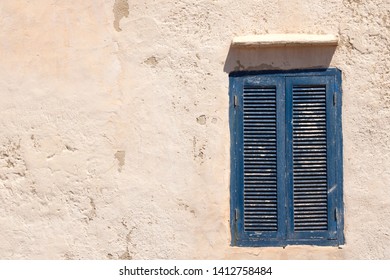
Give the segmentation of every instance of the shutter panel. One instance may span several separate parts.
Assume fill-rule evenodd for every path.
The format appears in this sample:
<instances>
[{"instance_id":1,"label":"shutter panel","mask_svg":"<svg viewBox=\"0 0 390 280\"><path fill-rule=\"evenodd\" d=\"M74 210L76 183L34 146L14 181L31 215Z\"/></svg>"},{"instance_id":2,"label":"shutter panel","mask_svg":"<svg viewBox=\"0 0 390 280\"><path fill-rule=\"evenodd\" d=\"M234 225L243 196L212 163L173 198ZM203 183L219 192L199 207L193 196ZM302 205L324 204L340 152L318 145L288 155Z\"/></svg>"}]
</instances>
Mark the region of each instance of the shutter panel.
<instances>
[{"instance_id":1,"label":"shutter panel","mask_svg":"<svg viewBox=\"0 0 390 280\"><path fill-rule=\"evenodd\" d=\"M277 187L277 158L276 95L276 87L244 86L243 95L243 131L244 153L244 231L267 232L276 232L278 228Z\"/></svg>"},{"instance_id":2,"label":"shutter panel","mask_svg":"<svg viewBox=\"0 0 390 280\"><path fill-rule=\"evenodd\" d=\"M294 229L294 231L324 231L328 230L328 210L327 187L327 159L326 114L326 90L325 85L313 86L293 86L293 189Z\"/></svg>"},{"instance_id":3,"label":"shutter panel","mask_svg":"<svg viewBox=\"0 0 390 280\"><path fill-rule=\"evenodd\" d=\"M333 127L331 122L333 109L332 95L334 90L333 79L329 77L315 77L301 77L287 78L286 83L288 98L287 104L288 109L287 118L291 120L288 123L288 174L290 183L288 187L289 203L289 214L288 237L295 240L300 240L316 238L323 239L331 239L335 229L333 200L334 194L330 194L329 190L334 178L334 165L331 159L333 155L332 133Z\"/></svg>"},{"instance_id":4,"label":"shutter panel","mask_svg":"<svg viewBox=\"0 0 390 280\"><path fill-rule=\"evenodd\" d=\"M232 215L233 219L238 219L233 225L232 233L237 236L237 242L233 241L235 245L245 246L253 244L253 240L257 240L263 244L276 245L284 243L286 231L285 220L285 194L282 186L285 184L285 170L283 158L285 154L285 133L283 128L285 120L285 78L270 76L250 76L236 80L232 84L232 91L237 97L231 96L232 104L236 100L233 113L236 125L233 135L235 143L234 153L236 157L237 166L235 168L236 172L234 180L237 187L236 203L237 207Z\"/></svg>"}]
</instances>

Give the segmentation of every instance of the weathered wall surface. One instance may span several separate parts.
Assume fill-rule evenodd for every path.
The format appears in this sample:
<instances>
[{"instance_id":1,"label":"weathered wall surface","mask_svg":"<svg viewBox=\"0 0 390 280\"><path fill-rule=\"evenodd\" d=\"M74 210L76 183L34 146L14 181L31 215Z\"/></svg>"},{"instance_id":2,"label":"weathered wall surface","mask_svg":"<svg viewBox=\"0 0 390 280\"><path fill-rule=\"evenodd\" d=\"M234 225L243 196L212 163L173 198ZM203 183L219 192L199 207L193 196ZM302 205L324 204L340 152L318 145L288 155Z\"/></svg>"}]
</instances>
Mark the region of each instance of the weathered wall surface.
<instances>
[{"instance_id":1,"label":"weathered wall surface","mask_svg":"<svg viewBox=\"0 0 390 280\"><path fill-rule=\"evenodd\" d=\"M390 18L390 2L386 0L336 0L322 1L284 0L212 1L96 0L74 1L39 0L35 1L1 0L0 8L0 259L107 259L195 258L322 259L377 259L390 258ZM343 70L344 187L346 244L343 249L300 246L281 248L230 248L229 205L230 147L228 117L228 72L237 69L282 69L333 65ZM304 56L299 49L285 50L279 55L266 56L253 51L229 50L231 39L238 34L285 33L324 33L339 34L341 41L336 50L319 52Z\"/></svg>"}]
</instances>

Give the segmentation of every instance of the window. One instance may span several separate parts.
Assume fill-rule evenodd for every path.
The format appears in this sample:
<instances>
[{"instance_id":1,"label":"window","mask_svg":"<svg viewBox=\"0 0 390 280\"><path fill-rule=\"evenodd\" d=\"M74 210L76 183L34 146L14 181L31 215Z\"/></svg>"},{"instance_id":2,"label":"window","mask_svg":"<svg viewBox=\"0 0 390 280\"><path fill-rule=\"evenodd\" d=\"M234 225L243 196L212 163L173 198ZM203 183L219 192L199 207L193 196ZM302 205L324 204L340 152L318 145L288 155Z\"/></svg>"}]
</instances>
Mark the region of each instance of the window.
<instances>
[{"instance_id":1,"label":"window","mask_svg":"<svg viewBox=\"0 0 390 280\"><path fill-rule=\"evenodd\" d=\"M283 246L297 244L336 246L344 243L343 226L341 99L341 72L337 69L325 69L321 70L278 72L235 72L230 74L230 90L231 164L231 230L233 246Z\"/></svg>"}]
</instances>

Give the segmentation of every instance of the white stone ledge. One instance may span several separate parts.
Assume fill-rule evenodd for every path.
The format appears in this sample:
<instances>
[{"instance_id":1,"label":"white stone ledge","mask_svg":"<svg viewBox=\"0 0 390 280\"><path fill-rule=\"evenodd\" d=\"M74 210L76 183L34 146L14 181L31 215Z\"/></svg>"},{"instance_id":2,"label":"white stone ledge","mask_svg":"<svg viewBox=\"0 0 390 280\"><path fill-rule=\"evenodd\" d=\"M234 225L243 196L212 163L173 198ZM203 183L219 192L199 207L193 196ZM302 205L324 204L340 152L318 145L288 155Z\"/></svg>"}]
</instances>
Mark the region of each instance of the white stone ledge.
<instances>
[{"instance_id":1,"label":"white stone ledge","mask_svg":"<svg viewBox=\"0 0 390 280\"><path fill-rule=\"evenodd\" d=\"M265 34L263 35L256 35L242 36L233 38L232 42L232 46L243 47L274 47L297 46L337 46L339 39L337 35L328 34L324 35L304 34Z\"/></svg>"}]
</instances>

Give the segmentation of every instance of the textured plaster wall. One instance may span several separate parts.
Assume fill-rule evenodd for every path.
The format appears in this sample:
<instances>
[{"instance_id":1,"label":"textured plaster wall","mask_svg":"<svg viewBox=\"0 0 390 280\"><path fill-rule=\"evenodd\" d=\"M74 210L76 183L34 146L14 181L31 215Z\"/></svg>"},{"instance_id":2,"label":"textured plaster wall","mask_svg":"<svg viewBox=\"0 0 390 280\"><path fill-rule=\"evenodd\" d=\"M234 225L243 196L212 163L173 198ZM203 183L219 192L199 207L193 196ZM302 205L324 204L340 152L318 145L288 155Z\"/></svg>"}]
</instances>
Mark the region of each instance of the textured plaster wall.
<instances>
[{"instance_id":1,"label":"textured plaster wall","mask_svg":"<svg viewBox=\"0 0 390 280\"><path fill-rule=\"evenodd\" d=\"M111 0L60 1L54 0L1 0L0 5L0 259L149 259L160 258L189 259L196 258L321 259L390 259L390 2L386 0L315 0L311 1L295 0L199 1ZM346 246L342 249L302 246L282 248L230 248L229 205L230 148L228 110L228 72L237 69L284 69L333 65L343 70L343 104L345 223ZM284 33L324 33L339 34L341 40L336 50L322 50L303 52L299 49L250 51L229 49L231 39L237 35Z\"/></svg>"}]
</instances>

